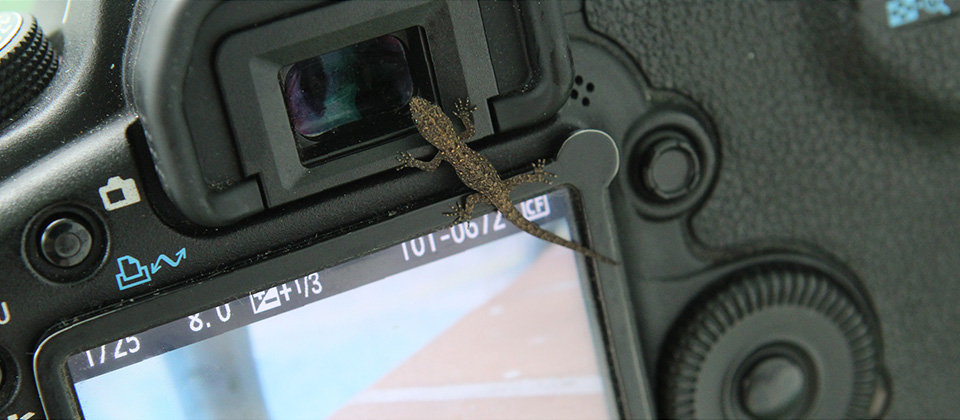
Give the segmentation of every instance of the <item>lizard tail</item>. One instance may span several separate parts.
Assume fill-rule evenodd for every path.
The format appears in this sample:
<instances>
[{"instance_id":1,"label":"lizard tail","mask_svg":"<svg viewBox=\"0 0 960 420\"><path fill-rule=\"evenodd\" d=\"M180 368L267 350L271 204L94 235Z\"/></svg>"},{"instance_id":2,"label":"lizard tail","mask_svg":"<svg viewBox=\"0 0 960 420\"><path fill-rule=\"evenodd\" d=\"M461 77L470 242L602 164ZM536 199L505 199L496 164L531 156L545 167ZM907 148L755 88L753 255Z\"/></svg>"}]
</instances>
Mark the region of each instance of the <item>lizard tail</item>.
<instances>
[{"instance_id":1,"label":"lizard tail","mask_svg":"<svg viewBox=\"0 0 960 420\"><path fill-rule=\"evenodd\" d=\"M564 239L550 232L545 230L538 225L526 219L521 212L511 205L504 209L499 209L506 219L522 230L532 235L544 240L570 249L605 263L613 265L619 265L618 261L596 252L579 244Z\"/></svg>"}]
</instances>

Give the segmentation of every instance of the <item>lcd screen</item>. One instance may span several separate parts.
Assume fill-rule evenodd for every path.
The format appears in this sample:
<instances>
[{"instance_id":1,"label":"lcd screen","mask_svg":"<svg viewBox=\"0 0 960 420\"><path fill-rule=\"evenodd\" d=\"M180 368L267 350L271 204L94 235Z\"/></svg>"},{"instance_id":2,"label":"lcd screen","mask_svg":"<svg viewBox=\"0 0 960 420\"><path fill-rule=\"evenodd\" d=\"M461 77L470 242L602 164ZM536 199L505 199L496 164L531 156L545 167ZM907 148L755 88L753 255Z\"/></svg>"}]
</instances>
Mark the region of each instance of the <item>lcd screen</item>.
<instances>
[{"instance_id":1,"label":"lcd screen","mask_svg":"<svg viewBox=\"0 0 960 420\"><path fill-rule=\"evenodd\" d=\"M365 418L477 418L611 418L617 413L589 281L574 252L516 230L495 212L456 226L417 238L339 266L309 274L131 336L118 339L71 356L67 365L85 418L195 419L200 418ZM568 192L561 190L519 203L526 217L564 238L571 236Z\"/></svg>"}]
</instances>

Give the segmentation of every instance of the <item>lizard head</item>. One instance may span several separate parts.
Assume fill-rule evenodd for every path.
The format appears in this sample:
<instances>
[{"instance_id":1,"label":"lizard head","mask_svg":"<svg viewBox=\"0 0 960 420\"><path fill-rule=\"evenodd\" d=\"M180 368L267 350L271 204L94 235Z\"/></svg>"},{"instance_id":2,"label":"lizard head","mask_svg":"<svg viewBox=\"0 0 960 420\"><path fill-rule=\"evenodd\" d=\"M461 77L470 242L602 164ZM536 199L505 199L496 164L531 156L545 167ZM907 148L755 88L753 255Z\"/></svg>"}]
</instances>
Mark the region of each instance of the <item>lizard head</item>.
<instances>
[{"instance_id":1,"label":"lizard head","mask_svg":"<svg viewBox=\"0 0 960 420\"><path fill-rule=\"evenodd\" d=\"M420 97L416 96L411 99L409 104L412 118L422 136L429 142L439 149L443 150L448 143L452 142L453 127L448 116L444 113L440 107Z\"/></svg>"}]
</instances>

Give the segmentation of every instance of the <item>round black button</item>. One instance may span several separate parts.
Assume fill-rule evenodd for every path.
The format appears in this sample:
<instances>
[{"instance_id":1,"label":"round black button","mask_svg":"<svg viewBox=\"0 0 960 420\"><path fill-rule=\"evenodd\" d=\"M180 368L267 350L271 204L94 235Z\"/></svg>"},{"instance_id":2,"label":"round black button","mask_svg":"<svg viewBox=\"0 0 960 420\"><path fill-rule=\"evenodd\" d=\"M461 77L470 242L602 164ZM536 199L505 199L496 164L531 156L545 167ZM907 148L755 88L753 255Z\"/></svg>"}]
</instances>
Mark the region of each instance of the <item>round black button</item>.
<instances>
[{"instance_id":1,"label":"round black button","mask_svg":"<svg viewBox=\"0 0 960 420\"><path fill-rule=\"evenodd\" d=\"M651 147L650 155L643 178L646 187L659 198L665 200L670 200L682 197L694 189L699 181L700 164L697 154L685 140L677 138L668 138L658 142Z\"/></svg>"},{"instance_id":2,"label":"round black button","mask_svg":"<svg viewBox=\"0 0 960 420\"><path fill-rule=\"evenodd\" d=\"M806 401L807 380L802 367L786 357L773 356L760 361L750 368L741 380L741 402L745 411L752 416L758 418L780 418L789 413L793 412Z\"/></svg>"},{"instance_id":3,"label":"round black button","mask_svg":"<svg viewBox=\"0 0 960 420\"><path fill-rule=\"evenodd\" d=\"M90 253L93 241L90 231L82 224L70 218L60 218L47 225L41 236L41 251L45 259L51 263L60 267L67 268L75 266L84 261Z\"/></svg>"}]
</instances>

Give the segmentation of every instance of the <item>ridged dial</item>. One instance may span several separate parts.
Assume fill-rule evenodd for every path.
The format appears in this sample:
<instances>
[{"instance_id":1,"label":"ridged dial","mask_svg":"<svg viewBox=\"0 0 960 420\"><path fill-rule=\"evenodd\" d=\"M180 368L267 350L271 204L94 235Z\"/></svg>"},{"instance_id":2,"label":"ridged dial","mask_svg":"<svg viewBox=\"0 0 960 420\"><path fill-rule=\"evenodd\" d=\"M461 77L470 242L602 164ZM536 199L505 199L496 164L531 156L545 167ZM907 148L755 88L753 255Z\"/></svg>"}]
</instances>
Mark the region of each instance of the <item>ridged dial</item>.
<instances>
[{"instance_id":1,"label":"ridged dial","mask_svg":"<svg viewBox=\"0 0 960 420\"><path fill-rule=\"evenodd\" d=\"M662 409L665 416L671 418L779 418L838 417L861 418L867 416L879 378L881 346L875 328L845 291L828 278L810 270L774 270L756 271L730 283L688 308L686 317L675 328L661 360ZM795 400L780 413L760 415L751 414L744 392L750 386L748 373L763 361L797 366L783 372L802 372L805 390L796 393L796 398L775 394L790 387L774 386L765 402Z\"/></svg>"},{"instance_id":2,"label":"ridged dial","mask_svg":"<svg viewBox=\"0 0 960 420\"><path fill-rule=\"evenodd\" d=\"M58 57L44 37L34 16L12 12L0 12L0 126L4 125L47 86L58 68Z\"/></svg>"}]
</instances>

